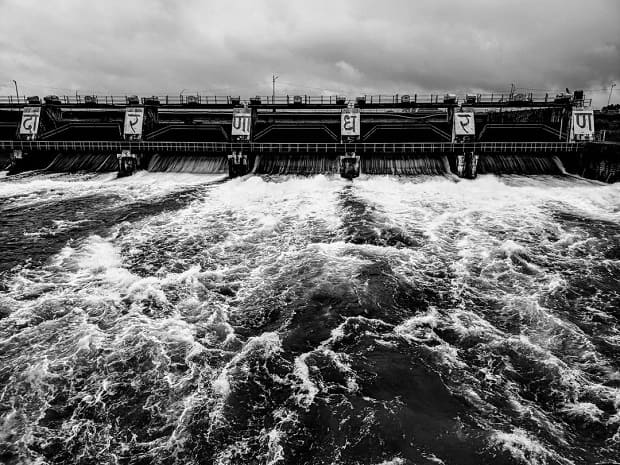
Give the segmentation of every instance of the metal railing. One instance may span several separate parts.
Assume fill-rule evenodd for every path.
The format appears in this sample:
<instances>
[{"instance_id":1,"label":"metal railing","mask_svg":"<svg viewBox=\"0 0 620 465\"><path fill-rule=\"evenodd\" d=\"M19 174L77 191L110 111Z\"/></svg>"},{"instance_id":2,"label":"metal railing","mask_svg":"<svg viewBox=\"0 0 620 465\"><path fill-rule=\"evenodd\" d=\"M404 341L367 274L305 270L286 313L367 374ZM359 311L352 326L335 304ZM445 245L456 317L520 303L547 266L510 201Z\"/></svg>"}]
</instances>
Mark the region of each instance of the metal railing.
<instances>
[{"instance_id":1,"label":"metal railing","mask_svg":"<svg viewBox=\"0 0 620 465\"><path fill-rule=\"evenodd\" d=\"M583 148L583 143L553 142L502 142L444 143L251 143L207 142L170 142L148 141L17 141L4 140L0 142L0 150L71 151L91 152L95 151L110 152L118 152L129 149L138 152L204 152L227 153L240 150L257 153L340 153L346 152L367 153L456 153L469 152L484 153L575 152Z\"/></svg>"},{"instance_id":2,"label":"metal railing","mask_svg":"<svg viewBox=\"0 0 620 465\"><path fill-rule=\"evenodd\" d=\"M241 104L258 105L300 106L307 105L345 105L354 102L357 106L372 105L404 107L422 105L466 105L532 106L538 104L546 104L591 106L591 99L574 100L573 96L527 93L501 93L479 94L427 94L409 93L411 94L375 95L360 95L352 98L344 96L330 95L320 95L316 96L302 95L259 96L244 98L237 96L220 96L193 94L189 95L159 95L143 96L117 95L106 96L90 95L48 96L50 104L71 105L131 105L135 104L158 105L223 105L228 106ZM9 105L27 105L31 97L23 96L0 96L0 104ZM46 103L46 98L40 98L40 103Z\"/></svg>"},{"instance_id":3,"label":"metal railing","mask_svg":"<svg viewBox=\"0 0 620 465\"><path fill-rule=\"evenodd\" d=\"M20 105L27 104L27 98L22 96L21 95L18 99L17 96L0 96L0 104L11 105Z\"/></svg>"}]
</instances>

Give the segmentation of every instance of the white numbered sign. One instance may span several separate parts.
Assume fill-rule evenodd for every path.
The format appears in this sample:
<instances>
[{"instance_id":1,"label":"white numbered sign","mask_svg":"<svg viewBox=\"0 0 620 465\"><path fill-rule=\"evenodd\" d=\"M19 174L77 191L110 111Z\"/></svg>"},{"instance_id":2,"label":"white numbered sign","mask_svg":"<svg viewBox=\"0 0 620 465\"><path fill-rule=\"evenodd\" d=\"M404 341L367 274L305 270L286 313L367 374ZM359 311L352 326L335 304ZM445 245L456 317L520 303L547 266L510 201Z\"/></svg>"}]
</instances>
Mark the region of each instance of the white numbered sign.
<instances>
[{"instance_id":1,"label":"white numbered sign","mask_svg":"<svg viewBox=\"0 0 620 465\"><path fill-rule=\"evenodd\" d=\"M134 136L141 137L143 130L144 112L144 108L126 108L125 118L124 125L124 136Z\"/></svg>"},{"instance_id":2,"label":"white numbered sign","mask_svg":"<svg viewBox=\"0 0 620 465\"><path fill-rule=\"evenodd\" d=\"M24 107L22 117L20 128L20 135L32 136L30 137L33 138L37 135L40 119L41 107Z\"/></svg>"},{"instance_id":3,"label":"white numbered sign","mask_svg":"<svg viewBox=\"0 0 620 465\"><path fill-rule=\"evenodd\" d=\"M455 136L475 136L475 127L474 112L454 112L453 132Z\"/></svg>"},{"instance_id":4,"label":"white numbered sign","mask_svg":"<svg viewBox=\"0 0 620 465\"><path fill-rule=\"evenodd\" d=\"M360 136L360 108L348 108L342 110L341 117L341 136Z\"/></svg>"},{"instance_id":5,"label":"white numbered sign","mask_svg":"<svg viewBox=\"0 0 620 465\"><path fill-rule=\"evenodd\" d=\"M572 114L571 136L571 140L589 140L593 138L594 134L594 125L593 110L574 110Z\"/></svg>"},{"instance_id":6,"label":"white numbered sign","mask_svg":"<svg viewBox=\"0 0 620 465\"><path fill-rule=\"evenodd\" d=\"M237 138L248 139L250 138L251 124L251 110L248 108L237 108L233 109L232 130L232 136L236 136Z\"/></svg>"}]
</instances>

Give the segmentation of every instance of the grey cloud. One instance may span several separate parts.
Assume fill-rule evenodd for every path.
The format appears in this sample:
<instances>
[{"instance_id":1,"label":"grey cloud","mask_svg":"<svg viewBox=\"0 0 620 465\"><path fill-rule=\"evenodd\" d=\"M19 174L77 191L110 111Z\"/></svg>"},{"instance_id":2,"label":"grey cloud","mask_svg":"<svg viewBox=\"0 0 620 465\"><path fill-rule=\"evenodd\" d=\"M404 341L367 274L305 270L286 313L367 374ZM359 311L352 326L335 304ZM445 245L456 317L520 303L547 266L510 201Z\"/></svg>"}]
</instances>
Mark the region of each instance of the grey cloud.
<instances>
[{"instance_id":1,"label":"grey cloud","mask_svg":"<svg viewBox=\"0 0 620 465\"><path fill-rule=\"evenodd\" d=\"M492 0L450 1L296 1L270 0L220 1L125 1L87 2L76 0L2 0L0 6L0 92L11 92L11 79L16 79L27 93L94 91L114 94L132 91L136 93L194 91L248 95L271 93L271 72L280 74L279 88L291 92L320 93L320 89L353 94L361 92L436 92L454 90L499 91L508 89L511 83L530 88L604 88L620 77L620 3L614 0L576 1L521 1L509 2ZM591 96L606 102L605 91Z\"/></svg>"}]
</instances>

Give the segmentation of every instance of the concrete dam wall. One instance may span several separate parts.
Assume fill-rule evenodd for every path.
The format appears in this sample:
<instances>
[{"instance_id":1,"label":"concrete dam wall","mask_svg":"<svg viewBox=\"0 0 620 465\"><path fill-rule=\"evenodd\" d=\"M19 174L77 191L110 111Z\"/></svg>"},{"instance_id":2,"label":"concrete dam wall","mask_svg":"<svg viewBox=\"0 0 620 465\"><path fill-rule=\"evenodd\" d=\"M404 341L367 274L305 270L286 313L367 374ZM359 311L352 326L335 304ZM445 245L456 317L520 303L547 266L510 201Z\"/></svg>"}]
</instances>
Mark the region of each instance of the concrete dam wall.
<instances>
[{"instance_id":1,"label":"concrete dam wall","mask_svg":"<svg viewBox=\"0 0 620 465\"><path fill-rule=\"evenodd\" d=\"M177 101L162 98L111 100L48 99L43 103L18 102L0 103L0 168L15 173L27 170L117 172L127 175L138 169L161 172L209 173L291 175L338 174L352 178L361 174L409 176L422 175L454 175L471 178L479 174L572 174L608 182L618 181L619 147L616 117L592 112L581 94L560 98L529 98L516 101L514 96L463 98L447 95L441 100L436 96L426 100L401 96L356 99L305 97L266 99L254 98L246 102L233 98ZM594 130L600 124L603 130Z\"/></svg>"}]
</instances>

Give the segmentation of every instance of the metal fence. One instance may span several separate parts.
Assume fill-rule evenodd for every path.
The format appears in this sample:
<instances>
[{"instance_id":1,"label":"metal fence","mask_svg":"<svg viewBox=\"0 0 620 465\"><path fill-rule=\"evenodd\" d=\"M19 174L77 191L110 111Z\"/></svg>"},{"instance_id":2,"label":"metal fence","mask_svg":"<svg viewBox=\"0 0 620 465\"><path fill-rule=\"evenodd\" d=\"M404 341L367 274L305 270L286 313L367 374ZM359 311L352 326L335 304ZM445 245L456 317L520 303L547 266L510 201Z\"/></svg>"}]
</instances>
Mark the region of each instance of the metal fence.
<instances>
[{"instance_id":1,"label":"metal fence","mask_svg":"<svg viewBox=\"0 0 620 465\"><path fill-rule=\"evenodd\" d=\"M6 141L0 141L0 150L53 151L108 152L119 152L127 149L138 152L202 152L229 153L240 150L257 153L343 153L347 152L366 153L459 153L465 152L486 153L508 153L575 152L583 148L583 143L553 142L487 142L465 143L306 143L239 143L217 142L169 142L147 141Z\"/></svg>"},{"instance_id":2,"label":"metal fence","mask_svg":"<svg viewBox=\"0 0 620 465\"><path fill-rule=\"evenodd\" d=\"M94 95L48 96L35 101L32 97L0 96L0 104L9 105L18 105L45 103L60 105L182 105L234 105L247 104L255 106L260 105L297 106L312 105L345 105L353 103L359 106L369 105L396 106L437 105L476 105L531 106L537 104L553 104L590 106L591 99L575 100L571 95L565 95L506 93L474 94L427 94L409 93L411 94L373 95L361 95L354 97L331 95L287 95L244 97L236 96L218 96L194 94L137 96L133 95L102 96Z\"/></svg>"}]
</instances>

